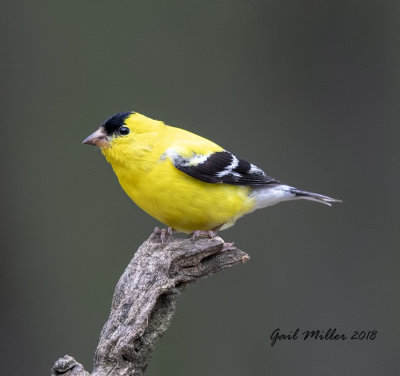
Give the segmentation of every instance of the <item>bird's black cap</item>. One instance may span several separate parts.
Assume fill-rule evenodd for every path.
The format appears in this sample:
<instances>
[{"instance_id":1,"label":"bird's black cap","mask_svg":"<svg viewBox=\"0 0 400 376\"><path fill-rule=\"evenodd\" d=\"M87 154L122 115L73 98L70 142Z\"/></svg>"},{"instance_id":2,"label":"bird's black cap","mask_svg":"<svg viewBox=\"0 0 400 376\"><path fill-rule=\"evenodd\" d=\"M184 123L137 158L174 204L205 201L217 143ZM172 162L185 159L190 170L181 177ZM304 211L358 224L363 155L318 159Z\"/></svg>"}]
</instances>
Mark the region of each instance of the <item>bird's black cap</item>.
<instances>
[{"instance_id":1,"label":"bird's black cap","mask_svg":"<svg viewBox=\"0 0 400 376\"><path fill-rule=\"evenodd\" d=\"M124 121L132 114L135 113L131 111L129 112L121 112L114 115L107 120L102 124L102 126L107 134L109 136L115 133L120 127L124 125Z\"/></svg>"}]
</instances>

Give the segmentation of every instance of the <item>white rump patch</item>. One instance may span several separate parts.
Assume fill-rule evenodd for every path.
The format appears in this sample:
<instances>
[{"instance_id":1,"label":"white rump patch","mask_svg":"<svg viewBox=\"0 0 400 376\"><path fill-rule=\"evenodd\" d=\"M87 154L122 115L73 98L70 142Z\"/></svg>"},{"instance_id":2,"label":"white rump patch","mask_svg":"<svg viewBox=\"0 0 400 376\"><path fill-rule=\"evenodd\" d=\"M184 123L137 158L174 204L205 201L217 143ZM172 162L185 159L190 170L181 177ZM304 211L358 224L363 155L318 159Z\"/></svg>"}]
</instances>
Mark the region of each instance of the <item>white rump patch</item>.
<instances>
[{"instance_id":1,"label":"white rump patch","mask_svg":"<svg viewBox=\"0 0 400 376\"><path fill-rule=\"evenodd\" d=\"M281 184L281 185L261 187L259 188L254 188L250 194L250 197L254 198L256 202L254 209L257 209L269 206L274 205L280 202L290 200L295 198L295 196L290 190L294 188L287 185Z\"/></svg>"}]
</instances>

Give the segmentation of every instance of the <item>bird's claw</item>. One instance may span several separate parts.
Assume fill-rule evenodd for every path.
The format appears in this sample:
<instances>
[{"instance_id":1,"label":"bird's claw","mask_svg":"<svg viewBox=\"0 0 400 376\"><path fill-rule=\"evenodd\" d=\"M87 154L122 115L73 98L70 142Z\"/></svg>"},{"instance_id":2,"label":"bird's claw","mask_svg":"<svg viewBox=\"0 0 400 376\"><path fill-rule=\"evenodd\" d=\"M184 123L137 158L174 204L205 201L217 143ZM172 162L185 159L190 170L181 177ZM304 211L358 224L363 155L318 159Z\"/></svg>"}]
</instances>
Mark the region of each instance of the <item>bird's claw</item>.
<instances>
[{"instance_id":1,"label":"bird's claw","mask_svg":"<svg viewBox=\"0 0 400 376\"><path fill-rule=\"evenodd\" d=\"M151 240L160 239L161 243L164 244L170 240L172 237L173 239L173 234L174 230L170 227L166 228L168 229L156 227L155 228L151 236Z\"/></svg>"},{"instance_id":2,"label":"bird's claw","mask_svg":"<svg viewBox=\"0 0 400 376\"><path fill-rule=\"evenodd\" d=\"M199 230L197 230L195 231L189 235L189 238L195 241L196 240L199 238L204 237L211 239L215 238L217 236L217 232L215 230L215 232L211 230L207 231Z\"/></svg>"}]
</instances>

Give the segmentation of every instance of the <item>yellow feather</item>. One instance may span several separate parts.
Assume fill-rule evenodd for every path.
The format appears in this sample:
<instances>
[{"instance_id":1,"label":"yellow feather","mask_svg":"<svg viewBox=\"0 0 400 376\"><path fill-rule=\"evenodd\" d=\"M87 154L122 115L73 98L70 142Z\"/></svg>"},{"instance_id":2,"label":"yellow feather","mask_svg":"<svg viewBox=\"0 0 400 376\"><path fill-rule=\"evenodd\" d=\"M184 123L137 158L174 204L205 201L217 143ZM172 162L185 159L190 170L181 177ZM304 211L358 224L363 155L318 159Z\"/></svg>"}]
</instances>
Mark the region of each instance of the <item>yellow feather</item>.
<instances>
[{"instance_id":1,"label":"yellow feather","mask_svg":"<svg viewBox=\"0 0 400 376\"><path fill-rule=\"evenodd\" d=\"M204 138L184 130L170 126L137 113L133 113L125 120L125 124L131 131L128 135L121 137L113 137L110 143L110 147L101 149L103 153L115 172L122 187L131 199L146 212L161 222L179 231L188 233L198 230L208 231L222 225L224 229L233 225L236 219L254 209L254 199L249 197L250 188L242 186L224 184L206 183L192 177L175 168L165 153L172 148L184 157L190 157L195 154L205 155L224 150L220 146Z\"/></svg>"}]
</instances>

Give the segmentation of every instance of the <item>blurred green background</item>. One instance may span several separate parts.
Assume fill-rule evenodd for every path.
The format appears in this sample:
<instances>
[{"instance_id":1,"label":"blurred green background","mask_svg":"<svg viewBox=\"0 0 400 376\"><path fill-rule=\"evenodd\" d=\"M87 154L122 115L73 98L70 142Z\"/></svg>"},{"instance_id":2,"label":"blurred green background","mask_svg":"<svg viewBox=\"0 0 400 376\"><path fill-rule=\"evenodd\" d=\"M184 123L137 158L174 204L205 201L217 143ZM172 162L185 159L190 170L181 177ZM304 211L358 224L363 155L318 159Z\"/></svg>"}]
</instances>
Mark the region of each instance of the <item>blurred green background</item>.
<instances>
[{"instance_id":1,"label":"blurred green background","mask_svg":"<svg viewBox=\"0 0 400 376\"><path fill-rule=\"evenodd\" d=\"M289 184L342 199L343 203L332 208L308 202L286 203L253 213L220 235L249 253L252 261L190 287L179 300L174 322L157 346L147 375L398 375L400 342L399 265L399 81L400 3L396 1L126 1L18 1L1 3L2 170L1 353L3 375L49 375L53 361L67 353L74 356L90 370L100 331L107 318L114 286L134 252L158 223L135 206L122 191L112 171L98 151L80 144L103 120L116 112L134 110L205 136L265 169L269 174ZM376 341L316 342L282 342L271 348L269 336L276 327L283 331L334 328L349 335L354 330L379 330Z\"/></svg>"}]
</instances>

